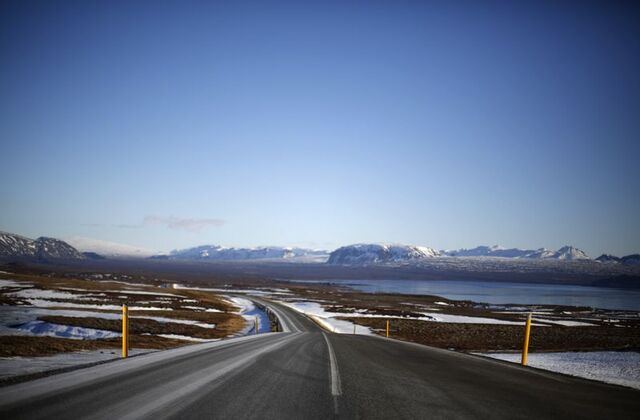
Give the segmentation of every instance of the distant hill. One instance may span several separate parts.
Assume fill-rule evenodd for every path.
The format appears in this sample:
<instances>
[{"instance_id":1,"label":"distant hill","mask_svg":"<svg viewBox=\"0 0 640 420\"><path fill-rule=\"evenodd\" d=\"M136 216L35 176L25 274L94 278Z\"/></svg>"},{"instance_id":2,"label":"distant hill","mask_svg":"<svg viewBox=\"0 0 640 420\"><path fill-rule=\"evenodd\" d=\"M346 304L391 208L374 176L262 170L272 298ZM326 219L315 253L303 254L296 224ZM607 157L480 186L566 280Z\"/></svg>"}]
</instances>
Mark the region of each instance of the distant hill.
<instances>
[{"instance_id":1,"label":"distant hill","mask_svg":"<svg viewBox=\"0 0 640 420\"><path fill-rule=\"evenodd\" d=\"M554 251L544 248L540 248L536 250L527 250L515 248L506 249L497 245L492 246L480 246L470 249L463 249L452 251L442 251L443 255L459 257L490 257L513 258L547 259L566 260L587 260L591 258L583 251L572 246L565 246L556 251Z\"/></svg>"},{"instance_id":2,"label":"distant hill","mask_svg":"<svg viewBox=\"0 0 640 420\"><path fill-rule=\"evenodd\" d=\"M155 259L186 260L260 260L295 260L306 259L311 260L318 259L322 262L327 259L327 251L322 251L302 248L280 247L264 247L246 248L224 247L216 245L203 245L201 246L180 250L175 250L167 255L157 255L150 258Z\"/></svg>"},{"instance_id":3,"label":"distant hill","mask_svg":"<svg viewBox=\"0 0 640 420\"><path fill-rule=\"evenodd\" d=\"M82 255L86 257L87 259L96 260L103 260L107 258L103 256L94 252L82 252Z\"/></svg>"},{"instance_id":4,"label":"distant hill","mask_svg":"<svg viewBox=\"0 0 640 420\"><path fill-rule=\"evenodd\" d=\"M66 242L83 252L95 253L105 257L126 258L144 258L154 255L153 251L143 248L131 245L78 236L72 236L74 237L65 238Z\"/></svg>"},{"instance_id":5,"label":"distant hill","mask_svg":"<svg viewBox=\"0 0 640 420\"><path fill-rule=\"evenodd\" d=\"M571 246L566 246L554 251L543 248L536 250L523 250L515 248L506 249L499 246L481 246L471 249L462 249L455 251L437 251L432 248L412 245L362 244L355 244L338 248L329 255L328 264L341 265L363 265L393 263L416 263L436 257L457 257L480 258L491 257L516 259L569 260L590 260L589 256L582 250Z\"/></svg>"},{"instance_id":6,"label":"distant hill","mask_svg":"<svg viewBox=\"0 0 640 420\"><path fill-rule=\"evenodd\" d=\"M40 237L35 240L11 233L4 232L0 232L0 258L7 259L19 259L50 260L58 260L85 259L85 256L72 246L65 242L54 238Z\"/></svg>"},{"instance_id":7,"label":"distant hill","mask_svg":"<svg viewBox=\"0 0 640 420\"><path fill-rule=\"evenodd\" d=\"M409 245L364 244L355 244L353 245L345 246L337 249L331 253L328 260L328 264L353 265L362 265L393 262L405 262L416 261L441 255L432 248Z\"/></svg>"},{"instance_id":8,"label":"distant hill","mask_svg":"<svg viewBox=\"0 0 640 420\"><path fill-rule=\"evenodd\" d=\"M506 249L497 245L492 246L480 246L470 249L463 249L452 251L443 251L443 255L465 257L495 257L516 258L520 258L535 253L535 250L525 250L514 248Z\"/></svg>"},{"instance_id":9,"label":"distant hill","mask_svg":"<svg viewBox=\"0 0 640 420\"><path fill-rule=\"evenodd\" d=\"M616 263L628 265L640 265L640 254L633 254L622 257L619 257L608 254L603 254L594 260L603 263L615 264Z\"/></svg>"}]
</instances>

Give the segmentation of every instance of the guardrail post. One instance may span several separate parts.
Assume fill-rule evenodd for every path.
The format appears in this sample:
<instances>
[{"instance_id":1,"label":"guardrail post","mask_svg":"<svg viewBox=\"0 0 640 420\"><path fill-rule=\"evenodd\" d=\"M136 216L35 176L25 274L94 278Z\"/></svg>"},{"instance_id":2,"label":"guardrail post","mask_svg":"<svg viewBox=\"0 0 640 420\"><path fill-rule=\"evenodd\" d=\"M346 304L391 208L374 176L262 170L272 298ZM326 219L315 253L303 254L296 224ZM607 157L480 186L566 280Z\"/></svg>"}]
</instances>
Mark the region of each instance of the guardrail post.
<instances>
[{"instance_id":1,"label":"guardrail post","mask_svg":"<svg viewBox=\"0 0 640 420\"><path fill-rule=\"evenodd\" d=\"M522 365L525 366L527 365L528 353L529 342L530 338L530 334L532 314L530 313L529 312L525 325L525 329L523 346L521 362Z\"/></svg>"},{"instance_id":2,"label":"guardrail post","mask_svg":"<svg viewBox=\"0 0 640 420\"><path fill-rule=\"evenodd\" d=\"M386 335L387 339L389 336L389 332L390 322L387 318L386 325Z\"/></svg>"},{"instance_id":3,"label":"guardrail post","mask_svg":"<svg viewBox=\"0 0 640 420\"><path fill-rule=\"evenodd\" d=\"M128 340L129 327L128 312L128 308L126 304L123 304L122 309L122 358L127 358L128 356L129 345Z\"/></svg>"}]
</instances>

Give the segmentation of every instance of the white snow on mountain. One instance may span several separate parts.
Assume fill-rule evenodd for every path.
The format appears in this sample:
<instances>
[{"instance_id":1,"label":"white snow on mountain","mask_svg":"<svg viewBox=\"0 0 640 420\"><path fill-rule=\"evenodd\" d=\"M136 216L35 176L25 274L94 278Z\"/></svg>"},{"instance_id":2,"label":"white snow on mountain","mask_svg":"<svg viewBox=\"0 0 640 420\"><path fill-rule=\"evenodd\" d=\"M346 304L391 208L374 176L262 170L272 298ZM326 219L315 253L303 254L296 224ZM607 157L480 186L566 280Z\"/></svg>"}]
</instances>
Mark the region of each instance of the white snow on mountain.
<instances>
[{"instance_id":1,"label":"white snow on mountain","mask_svg":"<svg viewBox=\"0 0 640 420\"><path fill-rule=\"evenodd\" d=\"M103 256L114 257L139 257L141 258L148 257L157 253L148 249L131 245L125 244L78 236L74 236L64 240L82 252L93 252Z\"/></svg>"},{"instance_id":2,"label":"white snow on mountain","mask_svg":"<svg viewBox=\"0 0 640 420\"><path fill-rule=\"evenodd\" d=\"M270 259L293 259L317 257L326 257L327 251L285 247L266 247L244 248L225 247L216 245L203 245L196 247L180 250L171 251L167 258L174 259L197 260L247 260Z\"/></svg>"},{"instance_id":3,"label":"white snow on mountain","mask_svg":"<svg viewBox=\"0 0 640 420\"><path fill-rule=\"evenodd\" d=\"M58 259L82 259L85 257L73 247L65 242L54 238L44 237L40 237L35 240L11 233L4 232L0 232L0 257L28 258L41 260Z\"/></svg>"},{"instance_id":4,"label":"white snow on mountain","mask_svg":"<svg viewBox=\"0 0 640 420\"><path fill-rule=\"evenodd\" d=\"M515 248L505 248L497 245L491 246L480 246L470 249L462 249L454 251L436 251L432 248L420 246L406 245L366 244L356 244L339 248L331 253L328 260L328 264L347 265L360 265L394 263L419 263L435 257L454 258L460 257L465 258L486 258L490 257L506 259L517 259L564 260L568 261L581 260L590 260L589 256L582 250L571 246L566 246L556 251L541 248L537 250L526 250Z\"/></svg>"},{"instance_id":5,"label":"white snow on mountain","mask_svg":"<svg viewBox=\"0 0 640 420\"><path fill-rule=\"evenodd\" d=\"M463 249L452 251L445 251L444 253L449 256L468 257L485 257L489 256L511 258L521 258L535 252L534 250L524 250L516 248L512 248L508 249L498 245L492 246L480 246L470 249Z\"/></svg>"},{"instance_id":6,"label":"white snow on mountain","mask_svg":"<svg viewBox=\"0 0 640 420\"><path fill-rule=\"evenodd\" d=\"M589 260L590 258L585 252L579 249L572 246L564 246L554 253L554 254L551 258L562 260Z\"/></svg>"},{"instance_id":7,"label":"white snow on mountain","mask_svg":"<svg viewBox=\"0 0 640 420\"><path fill-rule=\"evenodd\" d=\"M422 259L435 257L440 255L440 253L429 247L406 245L368 244L355 244L339 248L330 254L328 264L361 265L394 262L417 261Z\"/></svg>"},{"instance_id":8,"label":"white snow on mountain","mask_svg":"<svg viewBox=\"0 0 640 420\"><path fill-rule=\"evenodd\" d=\"M551 250L544 248L540 248L536 250L530 250L514 248L507 249L497 245L492 246L480 246L470 249L462 249L454 251L448 251L444 252L445 255L459 257L491 257L514 258L545 259L568 260L586 260L591 258L585 252L572 246L565 246L556 251Z\"/></svg>"}]
</instances>

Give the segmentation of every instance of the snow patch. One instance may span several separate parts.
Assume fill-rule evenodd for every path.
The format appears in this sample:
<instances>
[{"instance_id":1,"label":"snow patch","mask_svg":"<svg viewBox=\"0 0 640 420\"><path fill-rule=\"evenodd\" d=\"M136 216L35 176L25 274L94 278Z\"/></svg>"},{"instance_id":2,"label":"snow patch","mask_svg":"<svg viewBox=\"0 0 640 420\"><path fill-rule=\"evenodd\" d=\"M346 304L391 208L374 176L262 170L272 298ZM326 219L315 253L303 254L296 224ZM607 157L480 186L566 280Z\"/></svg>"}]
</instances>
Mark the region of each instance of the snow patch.
<instances>
[{"instance_id":1,"label":"snow patch","mask_svg":"<svg viewBox=\"0 0 640 420\"><path fill-rule=\"evenodd\" d=\"M48 300L55 299L78 300L96 300L97 298L93 296L84 294L75 294L63 291L47 289L28 288L14 292L7 293L8 296L29 299L43 299Z\"/></svg>"},{"instance_id":2,"label":"snow patch","mask_svg":"<svg viewBox=\"0 0 640 420\"><path fill-rule=\"evenodd\" d=\"M354 324L355 326L355 334L372 335L370 328L363 326L357 325L352 322L346 320L336 319L337 317L352 316L365 316L364 314L356 313L348 314L328 312L317 302L280 302L280 303L293 309L310 317L325 328L336 333L350 334L354 334Z\"/></svg>"},{"instance_id":3,"label":"snow patch","mask_svg":"<svg viewBox=\"0 0 640 420\"><path fill-rule=\"evenodd\" d=\"M528 353L528 365L533 367L575 376L640 389L640 353L636 352L567 352L545 353ZM505 353L476 353L484 356L516 363L520 362L521 354Z\"/></svg>"},{"instance_id":4,"label":"snow patch","mask_svg":"<svg viewBox=\"0 0 640 420\"><path fill-rule=\"evenodd\" d=\"M203 339L189 336L174 334L156 334L156 337L157 336L170 339L175 339L188 341L201 342L208 342L217 341L220 339Z\"/></svg>"},{"instance_id":5,"label":"snow patch","mask_svg":"<svg viewBox=\"0 0 640 420\"><path fill-rule=\"evenodd\" d=\"M59 337L66 338L84 340L91 340L109 338L120 337L120 334L110 331L88 328L71 326L55 324L47 322L34 320L14 327L18 330L26 332L30 335Z\"/></svg>"},{"instance_id":6,"label":"snow patch","mask_svg":"<svg viewBox=\"0 0 640 420\"><path fill-rule=\"evenodd\" d=\"M565 326L571 327L592 326L599 326L596 324L586 322L569 320L552 320L541 318L532 318L532 321L536 321L540 322L549 323Z\"/></svg>"},{"instance_id":7,"label":"snow patch","mask_svg":"<svg viewBox=\"0 0 640 420\"><path fill-rule=\"evenodd\" d=\"M487 324L519 325L524 325L524 322L500 320L500 319L455 315L446 314L430 312L423 312L422 314L426 316L428 321L438 322L455 323ZM540 326L539 324L531 324L533 325Z\"/></svg>"},{"instance_id":8,"label":"snow patch","mask_svg":"<svg viewBox=\"0 0 640 420\"><path fill-rule=\"evenodd\" d=\"M0 289L3 288L24 287L30 287L34 286L32 284L19 282L12 280L0 279Z\"/></svg>"},{"instance_id":9,"label":"snow patch","mask_svg":"<svg viewBox=\"0 0 640 420\"><path fill-rule=\"evenodd\" d=\"M255 320L258 319L258 333L264 333L271 332L271 324L267 314L262 310L256 307L254 303L250 300L245 298L232 296L225 296L225 298L231 302L235 306L239 307L240 309L237 313L247 320L245 327L241 333L241 335L245 335L255 333Z\"/></svg>"}]
</instances>

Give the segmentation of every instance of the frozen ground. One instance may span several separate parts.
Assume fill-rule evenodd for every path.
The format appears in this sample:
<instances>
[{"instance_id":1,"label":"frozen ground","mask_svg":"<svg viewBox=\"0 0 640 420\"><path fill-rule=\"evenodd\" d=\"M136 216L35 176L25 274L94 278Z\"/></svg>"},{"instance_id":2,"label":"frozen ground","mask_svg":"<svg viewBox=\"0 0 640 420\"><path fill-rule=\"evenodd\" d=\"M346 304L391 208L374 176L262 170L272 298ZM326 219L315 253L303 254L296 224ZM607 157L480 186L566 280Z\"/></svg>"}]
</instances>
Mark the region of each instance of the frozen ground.
<instances>
[{"instance_id":1,"label":"frozen ground","mask_svg":"<svg viewBox=\"0 0 640 420\"><path fill-rule=\"evenodd\" d=\"M36 287L29 283L0 279L0 290L7 296L19 299L26 304L0 306L0 335L19 335L46 336L77 339L99 339L119 337L119 333L110 331L56 324L37 320L42 316L90 317L108 319L121 319L120 313L108 313L95 310L104 310L121 311L121 305L104 304L108 293L117 293L121 295L147 295L155 297L154 302L137 302L146 304L155 303L163 305L176 299L182 302L197 304L199 300L187 299L182 295L149 290L108 290L98 291L75 288L47 289ZM216 324L181 319L152 316L134 315L132 319L148 319L156 321L193 325L204 328L216 328ZM172 311L172 308L164 306L129 306L129 311ZM222 312L218 310L196 306L183 306L182 308L212 312ZM199 341L190 337L186 337L192 341ZM247 312L246 317L254 315ZM90 301L97 303L84 303Z\"/></svg>"},{"instance_id":2,"label":"frozen ground","mask_svg":"<svg viewBox=\"0 0 640 420\"><path fill-rule=\"evenodd\" d=\"M23 375L76 366L120 358L120 351L116 349L105 349L103 350L85 351L59 354L51 356L39 357L22 357L0 358L0 379L16 376ZM128 353L133 356L137 354L146 353L155 350L141 349L133 349Z\"/></svg>"},{"instance_id":3,"label":"frozen ground","mask_svg":"<svg viewBox=\"0 0 640 420\"><path fill-rule=\"evenodd\" d=\"M434 312L423 312L422 314L426 316L426 318L416 318L419 319L435 322L460 323L485 324L519 325L523 325L522 322L502 320L493 318L464 316L460 315L443 314ZM531 325L540 325L535 323Z\"/></svg>"},{"instance_id":4,"label":"frozen ground","mask_svg":"<svg viewBox=\"0 0 640 420\"><path fill-rule=\"evenodd\" d=\"M242 297L230 296L225 296L234 306L241 308L238 312L246 321L246 326L238 335L246 335L255 333L255 320L258 319L258 333L266 333L271 332L271 325L267 313L255 306L255 304L250 300Z\"/></svg>"},{"instance_id":5,"label":"frozen ground","mask_svg":"<svg viewBox=\"0 0 640 420\"><path fill-rule=\"evenodd\" d=\"M323 307L317 302L280 302L280 303L289 307L312 318L318 323L328 330L338 333L353 334L355 325L355 334L361 334L368 335L372 334L371 330L367 327L356 325L349 321L345 320L336 319L337 317L354 316L364 316L361 314L356 312L351 314L335 313L325 311Z\"/></svg>"},{"instance_id":6,"label":"frozen ground","mask_svg":"<svg viewBox=\"0 0 640 420\"><path fill-rule=\"evenodd\" d=\"M340 333L353 333L353 323L347 320L337 318L361 317L368 318L375 318L406 319L401 317L370 314L360 311L344 312L329 312L324 309L319 302L303 301L296 302L280 302L306 315L311 316L318 322L330 330ZM443 314L436 312L424 312L422 317L410 319L435 322L462 323L489 324L522 325L522 322L509 321L490 318ZM371 334L370 328L362 326L356 326L356 333L361 334Z\"/></svg>"},{"instance_id":7,"label":"frozen ground","mask_svg":"<svg viewBox=\"0 0 640 420\"><path fill-rule=\"evenodd\" d=\"M640 389L640 353L636 352L558 352L556 353L530 353L528 357L528 365L533 367L604 382ZM489 357L516 363L520 363L521 355L512 353L477 353Z\"/></svg>"},{"instance_id":8,"label":"frozen ground","mask_svg":"<svg viewBox=\"0 0 640 420\"><path fill-rule=\"evenodd\" d=\"M122 336L120 334L110 331L96 329L56 324L37 320L33 320L15 327L17 329L30 335L57 337L75 339L101 339L118 337Z\"/></svg>"},{"instance_id":9,"label":"frozen ground","mask_svg":"<svg viewBox=\"0 0 640 420\"><path fill-rule=\"evenodd\" d=\"M174 284L173 287L175 289L198 290L202 291L206 291L218 293L228 293L249 294L259 296L284 295L291 295L292 293L289 289L283 288L255 288L251 289L227 288L212 288L190 287L185 286L178 284Z\"/></svg>"}]
</instances>

